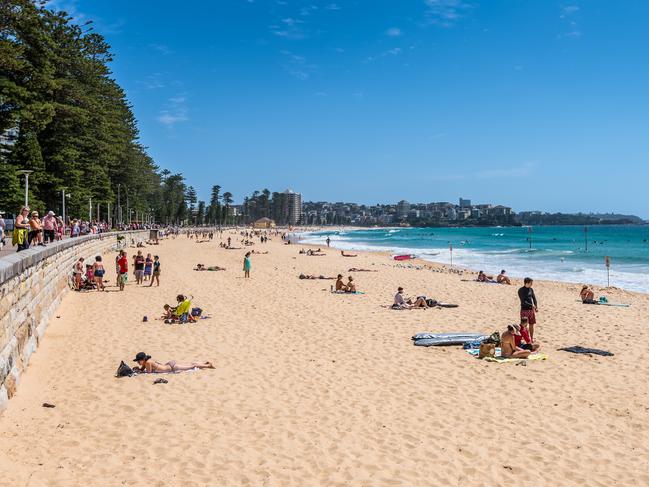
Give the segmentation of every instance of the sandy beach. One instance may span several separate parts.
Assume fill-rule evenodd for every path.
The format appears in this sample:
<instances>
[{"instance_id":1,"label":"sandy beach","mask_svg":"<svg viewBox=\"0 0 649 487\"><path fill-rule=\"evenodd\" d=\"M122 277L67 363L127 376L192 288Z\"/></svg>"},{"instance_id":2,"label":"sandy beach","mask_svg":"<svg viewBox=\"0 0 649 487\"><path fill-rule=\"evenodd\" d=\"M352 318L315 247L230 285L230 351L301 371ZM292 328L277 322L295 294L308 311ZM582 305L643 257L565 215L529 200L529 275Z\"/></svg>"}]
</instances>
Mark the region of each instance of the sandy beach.
<instances>
[{"instance_id":1,"label":"sandy beach","mask_svg":"<svg viewBox=\"0 0 649 487\"><path fill-rule=\"evenodd\" d=\"M413 347L411 335L426 331L501 331L518 318L517 282L511 286L465 282L473 275L449 273L441 266L419 262L402 265L379 253L361 253L357 258L345 258L332 248L322 257L298 255L299 245L283 245L278 239L251 247L270 254L252 256L251 279L243 279L242 261L245 250L224 250L215 242L198 244L182 236L143 250L160 256L163 268L160 287L138 287L131 279L123 293L115 291L114 255L104 255L111 292L68 293L8 408L0 418L0 466L3 485L21 486L132 485L370 486L423 485L649 485L649 373L642 346L649 342L649 295L595 288L612 302L630 303L629 308L582 305L578 300L579 284L536 281L534 285L540 306L536 335L549 359L524 365L490 363L473 358L459 347ZM160 361L214 361L216 369L163 376L170 382L153 386L154 376L113 377L121 359L129 363L140 350ZM192 302L213 317L190 325L166 325L155 319L179 292L195 296ZM458 304L460 308L399 311L387 309L399 284L411 296L420 294ZM298 274L348 275L350 266L378 272L351 272L362 295L330 294L331 280L298 280ZM569 354L556 349L574 344L613 351L614 357ZM222 272L193 272L198 262L228 268Z\"/></svg>"}]
</instances>

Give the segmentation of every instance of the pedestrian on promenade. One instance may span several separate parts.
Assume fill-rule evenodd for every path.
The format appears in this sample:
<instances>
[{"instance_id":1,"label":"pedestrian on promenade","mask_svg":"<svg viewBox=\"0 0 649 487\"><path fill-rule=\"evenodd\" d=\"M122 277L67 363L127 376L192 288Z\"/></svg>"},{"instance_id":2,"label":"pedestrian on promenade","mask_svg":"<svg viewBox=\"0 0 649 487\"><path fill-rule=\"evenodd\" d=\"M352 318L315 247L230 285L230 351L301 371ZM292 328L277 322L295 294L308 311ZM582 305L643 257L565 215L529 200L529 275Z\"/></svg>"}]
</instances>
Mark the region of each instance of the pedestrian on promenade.
<instances>
[{"instance_id":1,"label":"pedestrian on promenade","mask_svg":"<svg viewBox=\"0 0 649 487\"><path fill-rule=\"evenodd\" d=\"M16 217L13 234L13 244L18 246L18 252L29 248L29 220L28 216L30 212L30 208L28 206L24 206L21 210L20 214Z\"/></svg>"},{"instance_id":2,"label":"pedestrian on promenade","mask_svg":"<svg viewBox=\"0 0 649 487\"><path fill-rule=\"evenodd\" d=\"M49 211L42 221L43 233L44 238L43 239L45 243L49 243L54 242L56 229L57 225L57 221L55 215L53 211Z\"/></svg>"}]
</instances>

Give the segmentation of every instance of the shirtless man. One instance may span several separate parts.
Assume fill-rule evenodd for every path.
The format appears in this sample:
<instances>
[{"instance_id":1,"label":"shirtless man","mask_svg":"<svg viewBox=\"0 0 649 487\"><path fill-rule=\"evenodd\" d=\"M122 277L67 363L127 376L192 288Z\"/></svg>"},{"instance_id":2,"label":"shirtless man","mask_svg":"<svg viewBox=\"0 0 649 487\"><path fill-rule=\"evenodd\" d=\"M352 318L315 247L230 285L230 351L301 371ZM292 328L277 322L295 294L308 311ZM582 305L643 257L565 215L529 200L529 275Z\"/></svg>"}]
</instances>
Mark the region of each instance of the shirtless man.
<instances>
[{"instance_id":1,"label":"shirtless man","mask_svg":"<svg viewBox=\"0 0 649 487\"><path fill-rule=\"evenodd\" d=\"M195 368L202 369L211 369L215 368L213 364L207 361L202 363L194 362L187 364L180 364L175 361L169 361L164 364L151 360L151 356L143 352L138 352L134 360L140 366L133 369L143 373L173 373L183 371L191 370Z\"/></svg>"},{"instance_id":2,"label":"shirtless man","mask_svg":"<svg viewBox=\"0 0 649 487\"><path fill-rule=\"evenodd\" d=\"M355 283L353 281L353 277L351 276L348 277L348 282L346 286L346 292L351 293L356 293L357 291Z\"/></svg>"},{"instance_id":3,"label":"shirtless man","mask_svg":"<svg viewBox=\"0 0 649 487\"><path fill-rule=\"evenodd\" d=\"M404 298L404 289L401 287L399 287L394 299L393 308L404 309L422 308L424 309L428 308L427 302L423 297L419 297L413 304L412 298Z\"/></svg>"},{"instance_id":4,"label":"shirtless man","mask_svg":"<svg viewBox=\"0 0 649 487\"><path fill-rule=\"evenodd\" d=\"M337 279L335 285L335 290L338 291L347 291L347 287L343 282L343 276L340 274L338 274Z\"/></svg>"},{"instance_id":5,"label":"shirtless man","mask_svg":"<svg viewBox=\"0 0 649 487\"><path fill-rule=\"evenodd\" d=\"M506 275L506 271L503 269L497 277L497 282L501 284L505 284L510 285L512 284L510 278Z\"/></svg>"},{"instance_id":6,"label":"shirtless man","mask_svg":"<svg viewBox=\"0 0 649 487\"><path fill-rule=\"evenodd\" d=\"M357 257L357 254L349 254L345 253L342 249L341 251L341 255L344 257Z\"/></svg>"},{"instance_id":7,"label":"shirtless man","mask_svg":"<svg viewBox=\"0 0 649 487\"><path fill-rule=\"evenodd\" d=\"M519 334L515 325L508 325L507 329L501 336L501 357L506 358L519 358L524 359L528 358L531 352L516 346L516 342L515 335Z\"/></svg>"}]
</instances>

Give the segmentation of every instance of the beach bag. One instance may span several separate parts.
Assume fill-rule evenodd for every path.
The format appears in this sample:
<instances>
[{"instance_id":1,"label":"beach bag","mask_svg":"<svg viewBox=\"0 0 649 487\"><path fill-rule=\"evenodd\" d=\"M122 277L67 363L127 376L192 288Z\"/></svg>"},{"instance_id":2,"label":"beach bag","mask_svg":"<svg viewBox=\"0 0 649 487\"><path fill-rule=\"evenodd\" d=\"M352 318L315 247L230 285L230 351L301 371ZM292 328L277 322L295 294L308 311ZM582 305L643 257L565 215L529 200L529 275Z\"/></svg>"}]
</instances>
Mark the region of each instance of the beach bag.
<instances>
[{"instance_id":1,"label":"beach bag","mask_svg":"<svg viewBox=\"0 0 649 487\"><path fill-rule=\"evenodd\" d=\"M122 360L116 372L116 377L131 377L134 373L133 369L129 366L123 361Z\"/></svg>"},{"instance_id":2,"label":"beach bag","mask_svg":"<svg viewBox=\"0 0 649 487\"><path fill-rule=\"evenodd\" d=\"M483 344L492 344L495 346L499 346L501 342L500 335L499 331L494 331L491 335L482 341Z\"/></svg>"},{"instance_id":3,"label":"beach bag","mask_svg":"<svg viewBox=\"0 0 649 487\"><path fill-rule=\"evenodd\" d=\"M495 357L495 353L496 345L493 343L484 343L484 342L480 344L479 353L479 358L482 359L488 357Z\"/></svg>"},{"instance_id":4,"label":"beach bag","mask_svg":"<svg viewBox=\"0 0 649 487\"><path fill-rule=\"evenodd\" d=\"M607 304L608 302L608 300L606 296L601 296L599 299L599 303L602 304Z\"/></svg>"},{"instance_id":5,"label":"beach bag","mask_svg":"<svg viewBox=\"0 0 649 487\"><path fill-rule=\"evenodd\" d=\"M202 309L198 307L194 307L191 311L191 316L196 317L200 317L202 313L203 310Z\"/></svg>"}]
</instances>

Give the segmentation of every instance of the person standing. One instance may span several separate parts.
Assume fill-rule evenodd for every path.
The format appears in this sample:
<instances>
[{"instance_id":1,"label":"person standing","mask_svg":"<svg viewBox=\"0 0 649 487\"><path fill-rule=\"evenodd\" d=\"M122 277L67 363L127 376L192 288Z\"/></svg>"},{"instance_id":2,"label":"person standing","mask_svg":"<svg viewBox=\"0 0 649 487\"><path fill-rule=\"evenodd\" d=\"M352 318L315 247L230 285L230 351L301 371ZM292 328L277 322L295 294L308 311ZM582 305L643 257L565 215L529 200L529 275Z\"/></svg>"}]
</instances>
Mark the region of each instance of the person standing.
<instances>
[{"instance_id":1,"label":"person standing","mask_svg":"<svg viewBox=\"0 0 649 487\"><path fill-rule=\"evenodd\" d=\"M37 211L33 211L31 214L31 217L29 221L30 230L28 235L29 237L30 245L34 245L45 246L43 239L43 231L42 224Z\"/></svg>"},{"instance_id":2,"label":"person standing","mask_svg":"<svg viewBox=\"0 0 649 487\"><path fill-rule=\"evenodd\" d=\"M136 284L142 284L143 282L145 263L145 259L142 253L142 251L138 251L137 255L134 258L134 273L136 280Z\"/></svg>"},{"instance_id":3,"label":"person standing","mask_svg":"<svg viewBox=\"0 0 649 487\"><path fill-rule=\"evenodd\" d=\"M160 257L156 255L155 257L154 255L153 268L153 272L149 286L150 287L153 285L154 279L157 283L158 288L160 284L160 283L159 279L161 271L161 266L159 258Z\"/></svg>"},{"instance_id":4,"label":"person standing","mask_svg":"<svg viewBox=\"0 0 649 487\"><path fill-rule=\"evenodd\" d=\"M118 268L118 274L117 281L120 291L123 291L128 278L128 263L127 254L125 251L121 251L121 255L117 262Z\"/></svg>"},{"instance_id":5,"label":"person standing","mask_svg":"<svg viewBox=\"0 0 649 487\"><path fill-rule=\"evenodd\" d=\"M49 243L54 242L55 235L56 221L55 215L53 211L49 211L42 221L43 230L44 236L44 242Z\"/></svg>"},{"instance_id":6,"label":"person standing","mask_svg":"<svg viewBox=\"0 0 649 487\"><path fill-rule=\"evenodd\" d=\"M329 235L326 240L327 247L330 247L330 241L331 241L329 237Z\"/></svg>"},{"instance_id":7,"label":"person standing","mask_svg":"<svg viewBox=\"0 0 649 487\"><path fill-rule=\"evenodd\" d=\"M250 275L251 265L250 257L251 253L247 252L245 255L243 265L244 277L249 279Z\"/></svg>"},{"instance_id":8,"label":"person standing","mask_svg":"<svg viewBox=\"0 0 649 487\"><path fill-rule=\"evenodd\" d=\"M520 319L527 318L529 325L529 330L531 341L534 342L534 333L536 321L536 314L538 311L538 303L533 288L533 279L528 277L524 278L524 285L518 290L518 294L520 301L521 308L520 311Z\"/></svg>"},{"instance_id":9,"label":"person standing","mask_svg":"<svg viewBox=\"0 0 649 487\"><path fill-rule=\"evenodd\" d=\"M18 252L29 248L29 239L28 235L30 226L28 217L30 210L29 206L24 206L21 210L20 214L16 217L13 234L13 244L18 246L17 250Z\"/></svg>"}]
</instances>

